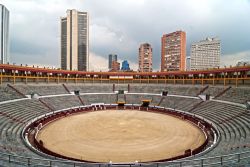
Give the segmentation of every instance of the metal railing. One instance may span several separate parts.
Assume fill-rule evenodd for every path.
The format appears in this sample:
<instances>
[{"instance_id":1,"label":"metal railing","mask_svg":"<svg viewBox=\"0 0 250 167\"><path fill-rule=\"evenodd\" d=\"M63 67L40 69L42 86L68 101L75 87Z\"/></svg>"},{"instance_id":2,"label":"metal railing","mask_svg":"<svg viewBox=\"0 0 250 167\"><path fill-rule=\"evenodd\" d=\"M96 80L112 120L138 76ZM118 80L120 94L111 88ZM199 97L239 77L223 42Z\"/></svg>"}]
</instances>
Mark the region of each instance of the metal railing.
<instances>
[{"instance_id":1,"label":"metal railing","mask_svg":"<svg viewBox=\"0 0 250 167\"><path fill-rule=\"evenodd\" d=\"M137 162L128 164L124 164L121 166L138 166L163 167L169 166L173 167L177 166L181 167L190 166L211 166L215 165L218 166L232 164L245 164L250 162L250 151L246 151L246 152L217 156L206 158L202 158L190 160L180 160L168 162L147 163L143 163ZM36 165L43 166L86 166L96 167L115 166L119 164L103 163L90 163L71 161L64 160L58 159L53 160L51 159L45 159L21 156L10 154L4 153L0 153L0 160L1 164L5 164L7 167L7 164L15 164L27 166L34 166Z\"/></svg>"}]
</instances>

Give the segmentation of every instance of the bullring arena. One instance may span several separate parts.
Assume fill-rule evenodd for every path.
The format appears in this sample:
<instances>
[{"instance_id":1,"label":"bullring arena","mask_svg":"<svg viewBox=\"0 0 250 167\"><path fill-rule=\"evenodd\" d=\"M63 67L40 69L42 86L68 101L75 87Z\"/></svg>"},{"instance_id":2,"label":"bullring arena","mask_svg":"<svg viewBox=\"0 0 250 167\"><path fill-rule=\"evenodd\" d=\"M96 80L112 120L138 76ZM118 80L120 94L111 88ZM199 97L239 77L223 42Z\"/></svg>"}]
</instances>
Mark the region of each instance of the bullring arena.
<instances>
[{"instance_id":1,"label":"bullring arena","mask_svg":"<svg viewBox=\"0 0 250 167\"><path fill-rule=\"evenodd\" d=\"M54 70L4 65L0 65L0 133L0 166L80 166L93 167L116 166L207 166L250 166L250 67L243 67L207 70L207 71L151 73L103 73Z\"/></svg>"},{"instance_id":2,"label":"bullring arena","mask_svg":"<svg viewBox=\"0 0 250 167\"><path fill-rule=\"evenodd\" d=\"M185 150L192 149L192 150L203 144L205 140L205 137L202 131L189 122L173 117L161 114L129 110L105 110L107 111L95 112L67 117L54 122L45 127L38 135L38 140L42 140L46 144L45 147L59 154L78 159L96 162L108 162L112 159L112 162L134 162L137 160L141 162L155 161L165 159L182 155Z\"/></svg>"}]
</instances>

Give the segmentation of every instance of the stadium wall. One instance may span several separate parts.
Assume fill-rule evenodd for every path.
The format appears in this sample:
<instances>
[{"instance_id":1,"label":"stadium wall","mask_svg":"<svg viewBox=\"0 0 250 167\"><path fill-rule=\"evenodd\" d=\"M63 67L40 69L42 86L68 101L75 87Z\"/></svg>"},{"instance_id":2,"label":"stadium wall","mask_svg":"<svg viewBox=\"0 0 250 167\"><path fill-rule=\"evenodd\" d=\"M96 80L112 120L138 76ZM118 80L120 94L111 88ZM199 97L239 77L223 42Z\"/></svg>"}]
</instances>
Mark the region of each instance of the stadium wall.
<instances>
[{"instance_id":1,"label":"stadium wall","mask_svg":"<svg viewBox=\"0 0 250 167\"><path fill-rule=\"evenodd\" d=\"M227 68L211 69L200 71L184 71L162 72L92 72L70 71L50 69L43 68L27 67L20 66L6 65L0 64L0 84L10 83L14 84L19 83L80 83L117 83L115 84L124 83L165 84L196 84L203 85L207 84L212 85L235 85L236 87L239 85L250 85L250 66L238 67Z\"/></svg>"}]
</instances>

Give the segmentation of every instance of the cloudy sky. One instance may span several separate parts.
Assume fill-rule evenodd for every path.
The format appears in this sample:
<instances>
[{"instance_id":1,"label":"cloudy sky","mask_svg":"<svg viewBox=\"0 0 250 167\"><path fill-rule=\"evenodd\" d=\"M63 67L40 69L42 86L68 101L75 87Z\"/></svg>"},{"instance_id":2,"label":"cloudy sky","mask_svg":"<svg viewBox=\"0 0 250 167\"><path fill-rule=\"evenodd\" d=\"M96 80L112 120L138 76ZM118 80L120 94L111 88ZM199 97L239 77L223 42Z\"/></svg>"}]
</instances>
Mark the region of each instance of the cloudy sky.
<instances>
[{"instance_id":1,"label":"cloudy sky","mask_svg":"<svg viewBox=\"0 0 250 167\"><path fill-rule=\"evenodd\" d=\"M11 62L18 64L33 64L60 67L60 27L60 16L66 16L66 9L75 9L89 12L90 16L90 64L91 70L99 71L103 71L107 69L107 58L109 53L114 53L118 54L120 60L127 59L135 71L137 68L137 62L138 48L141 42L149 42L153 48L153 67L155 71L160 69L160 42L162 34L172 32L178 30L184 30L187 34L187 55L190 55L190 46L192 42L198 41L207 37L220 37L222 45L222 52L221 65L235 65L237 61L245 60L250 62L250 0L0 0L0 3L6 6L10 12L10 46Z\"/></svg>"}]
</instances>

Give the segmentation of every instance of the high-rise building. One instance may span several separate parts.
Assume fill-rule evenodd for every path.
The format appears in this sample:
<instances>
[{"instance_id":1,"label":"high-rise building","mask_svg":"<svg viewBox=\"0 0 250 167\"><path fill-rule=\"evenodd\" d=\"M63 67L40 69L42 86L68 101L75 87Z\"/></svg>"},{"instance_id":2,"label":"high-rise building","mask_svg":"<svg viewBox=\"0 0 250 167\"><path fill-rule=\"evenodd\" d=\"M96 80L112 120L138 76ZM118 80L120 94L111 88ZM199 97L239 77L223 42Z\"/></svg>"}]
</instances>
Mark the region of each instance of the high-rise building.
<instances>
[{"instance_id":1,"label":"high-rise building","mask_svg":"<svg viewBox=\"0 0 250 167\"><path fill-rule=\"evenodd\" d=\"M177 31L175 32L163 35L161 39L161 71L179 71L179 70L183 71L185 70L186 50L186 33L182 31Z\"/></svg>"},{"instance_id":2,"label":"high-rise building","mask_svg":"<svg viewBox=\"0 0 250 167\"><path fill-rule=\"evenodd\" d=\"M191 47L191 70L200 70L210 68L216 68L220 66L220 62L221 48L220 39L216 38L206 38L206 39L192 44Z\"/></svg>"},{"instance_id":3,"label":"high-rise building","mask_svg":"<svg viewBox=\"0 0 250 167\"><path fill-rule=\"evenodd\" d=\"M111 70L112 68L112 63L113 61L117 61L117 55L115 54L109 54L109 59L108 64L109 62L108 67L108 69Z\"/></svg>"},{"instance_id":4,"label":"high-rise building","mask_svg":"<svg viewBox=\"0 0 250 167\"><path fill-rule=\"evenodd\" d=\"M191 69L191 59L189 55L186 59L186 71L190 71Z\"/></svg>"},{"instance_id":5,"label":"high-rise building","mask_svg":"<svg viewBox=\"0 0 250 167\"><path fill-rule=\"evenodd\" d=\"M139 63L139 72L152 72L152 48L150 44L148 43L144 43L140 45L139 52L139 59L138 57Z\"/></svg>"},{"instance_id":6,"label":"high-rise building","mask_svg":"<svg viewBox=\"0 0 250 167\"><path fill-rule=\"evenodd\" d=\"M113 62L112 60L112 64L111 71L115 72L120 70L120 63L114 60Z\"/></svg>"},{"instance_id":7,"label":"high-rise building","mask_svg":"<svg viewBox=\"0 0 250 167\"><path fill-rule=\"evenodd\" d=\"M5 64L9 63L10 59L9 54L9 12L7 8L4 5L0 4L0 64Z\"/></svg>"},{"instance_id":8,"label":"high-rise building","mask_svg":"<svg viewBox=\"0 0 250 167\"><path fill-rule=\"evenodd\" d=\"M129 64L127 60L124 60L122 63L122 65L121 70L124 71L129 71L130 69Z\"/></svg>"},{"instance_id":9,"label":"high-rise building","mask_svg":"<svg viewBox=\"0 0 250 167\"><path fill-rule=\"evenodd\" d=\"M88 71L89 65L89 20L88 13L86 12L81 12L74 9L72 10L67 10L67 16L61 18L61 68L65 70L71 70Z\"/></svg>"}]
</instances>

